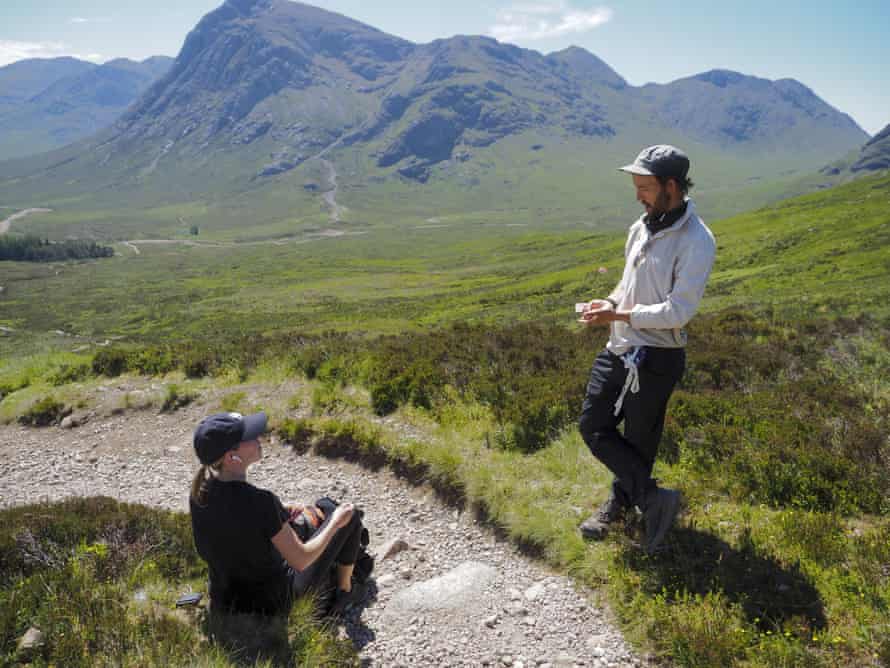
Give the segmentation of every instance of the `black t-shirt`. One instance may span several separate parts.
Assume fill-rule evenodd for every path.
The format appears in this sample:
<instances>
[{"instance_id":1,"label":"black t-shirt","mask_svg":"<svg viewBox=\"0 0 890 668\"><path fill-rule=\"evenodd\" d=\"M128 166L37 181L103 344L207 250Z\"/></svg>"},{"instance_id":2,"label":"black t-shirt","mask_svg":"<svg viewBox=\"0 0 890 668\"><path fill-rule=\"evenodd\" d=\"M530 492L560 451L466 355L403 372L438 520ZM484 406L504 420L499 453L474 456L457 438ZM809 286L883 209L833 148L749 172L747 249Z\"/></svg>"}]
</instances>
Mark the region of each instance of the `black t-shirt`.
<instances>
[{"instance_id":1,"label":"black t-shirt","mask_svg":"<svg viewBox=\"0 0 890 668\"><path fill-rule=\"evenodd\" d=\"M239 612L276 613L288 610L291 601L290 568L270 540L279 531L289 516L277 496L270 491L257 488L247 482L214 480L210 483L205 506L199 506L190 498L190 509L196 549L209 566L211 605L215 608L223 608Z\"/></svg>"}]
</instances>

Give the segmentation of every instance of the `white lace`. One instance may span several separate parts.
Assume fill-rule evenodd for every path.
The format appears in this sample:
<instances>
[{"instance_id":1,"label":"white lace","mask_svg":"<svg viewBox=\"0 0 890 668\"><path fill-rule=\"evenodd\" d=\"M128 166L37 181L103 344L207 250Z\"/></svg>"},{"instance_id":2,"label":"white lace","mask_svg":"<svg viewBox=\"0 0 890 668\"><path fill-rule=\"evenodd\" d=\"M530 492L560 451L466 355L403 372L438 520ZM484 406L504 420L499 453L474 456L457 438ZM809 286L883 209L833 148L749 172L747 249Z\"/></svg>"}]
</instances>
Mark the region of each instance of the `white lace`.
<instances>
[{"instance_id":1,"label":"white lace","mask_svg":"<svg viewBox=\"0 0 890 668\"><path fill-rule=\"evenodd\" d=\"M614 415L618 416L621 410L626 395L628 390L634 394L639 393L639 379L637 355L639 349L636 348L620 356L627 370L627 377L622 391L615 404Z\"/></svg>"}]
</instances>

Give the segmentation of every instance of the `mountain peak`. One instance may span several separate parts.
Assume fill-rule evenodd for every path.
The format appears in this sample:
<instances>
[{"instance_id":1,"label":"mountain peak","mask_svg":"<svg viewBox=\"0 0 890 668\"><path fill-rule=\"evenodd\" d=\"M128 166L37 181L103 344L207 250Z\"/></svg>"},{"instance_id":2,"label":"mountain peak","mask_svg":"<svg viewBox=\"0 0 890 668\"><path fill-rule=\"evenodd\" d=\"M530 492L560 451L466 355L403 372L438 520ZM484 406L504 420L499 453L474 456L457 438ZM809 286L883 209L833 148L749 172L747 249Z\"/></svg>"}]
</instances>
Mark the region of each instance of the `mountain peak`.
<instances>
[{"instance_id":1,"label":"mountain peak","mask_svg":"<svg viewBox=\"0 0 890 668\"><path fill-rule=\"evenodd\" d=\"M627 82L600 58L583 48L574 45L562 50L548 54L547 59L552 62L561 63L566 65L584 78L606 84L613 88L619 89L627 87Z\"/></svg>"},{"instance_id":2,"label":"mountain peak","mask_svg":"<svg viewBox=\"0 0 890 668\"><path fill-rule=\"evenodd\" d=\"M756 80L756 77L752 77L735 71L722 69L714 69L693 76L692 79L709 83L718 87L723 88L749 81Z\"/></svg>"},{"instance_id":3,"label":"mountain peak","mask_svg":"<svg viewBox=\"0 0 890 668\"><path fill-rule=\"evenodd\" d=\"M244 14L249 14L257 11L261 11L271 6L273 0L226 0L225 4Z\"/></svg>"}]
</instances>

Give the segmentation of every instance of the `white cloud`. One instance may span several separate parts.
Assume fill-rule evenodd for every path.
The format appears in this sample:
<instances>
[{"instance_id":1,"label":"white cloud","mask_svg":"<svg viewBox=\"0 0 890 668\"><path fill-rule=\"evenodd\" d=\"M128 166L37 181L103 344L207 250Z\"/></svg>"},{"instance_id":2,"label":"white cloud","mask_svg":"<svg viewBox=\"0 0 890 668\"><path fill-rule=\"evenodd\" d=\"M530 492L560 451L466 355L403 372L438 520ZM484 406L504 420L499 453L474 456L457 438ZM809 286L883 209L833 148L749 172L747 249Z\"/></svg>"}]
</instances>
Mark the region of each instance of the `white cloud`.
<instances>
[{"instance_id":1,"label":"white cloud","mask_svg":"<svg viewBox=\"0 0 890 668\"><path fill-rule=\"evenodd\" d=\"M77 24L98 23L110 23L112 19L105 17L95 17L91 18L81 17L73 17L69 19L69 23Z\"/></svg>"},{"instance_id":2,"label":"white cloud","mask_svg":"<svg viewBox=\"0 0 890 668\"><path fill-rule=\"evenodd\" d=\"M605 6L589 9L576 9L563 0L525 4L516 4L497 12L495 24L489 29L488 34L501 41L511 42L527 40L538 40L563 36L569 34L584 33L603 25L612 19L613 11Z\"/></svg>"},{"instance_id":3,"label":"white cloud","mask_svg":"<svg viewBox=\"0 0 890 668\"><path fill-rule=\"evenodd\" d=\"M77 53L61 42L31 42L0 40L0 66L4 66L16 61L31 58L53 58L67 56L98 63L107 59L97 53L83 54Z\"/></svg>"}]
</instances>

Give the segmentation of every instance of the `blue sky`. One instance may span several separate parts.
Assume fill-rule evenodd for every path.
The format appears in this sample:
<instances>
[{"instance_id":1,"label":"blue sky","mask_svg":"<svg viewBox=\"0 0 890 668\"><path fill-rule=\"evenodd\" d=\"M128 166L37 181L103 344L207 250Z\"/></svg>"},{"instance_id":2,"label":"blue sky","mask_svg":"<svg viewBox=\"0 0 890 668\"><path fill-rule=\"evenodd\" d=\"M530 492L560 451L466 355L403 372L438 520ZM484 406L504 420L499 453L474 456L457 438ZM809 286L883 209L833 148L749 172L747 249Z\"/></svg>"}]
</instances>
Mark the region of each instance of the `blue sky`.
<instances>
[{"instance_id":1,"label":"blue sky","mask_svg":"<svg viewBox=\"0 0 890 668\"><path fill-rule=\"evenodd\" d=\"M596 54L634 85L669 81L717 67L772 79L797 78L834 106L850 114L867 132L874 134L890 122L890 0L860 0L853 4L834 1L754 0L718 3L704 0L673 2L558 0L425 0L415 3L380 0L317 0L313 4L351 17L417 43L458 34L484 34L545 53L575 44ZM0 0L0 66L27 57L70 55L100 62L119 56L141 59L158 54L176 56L186 35L202 16L220 4L222 0L162 0L121 2L117 0L42 1Z\"/></svg>"}]
</instances>

